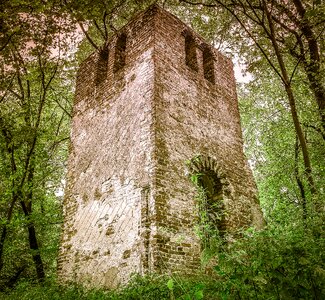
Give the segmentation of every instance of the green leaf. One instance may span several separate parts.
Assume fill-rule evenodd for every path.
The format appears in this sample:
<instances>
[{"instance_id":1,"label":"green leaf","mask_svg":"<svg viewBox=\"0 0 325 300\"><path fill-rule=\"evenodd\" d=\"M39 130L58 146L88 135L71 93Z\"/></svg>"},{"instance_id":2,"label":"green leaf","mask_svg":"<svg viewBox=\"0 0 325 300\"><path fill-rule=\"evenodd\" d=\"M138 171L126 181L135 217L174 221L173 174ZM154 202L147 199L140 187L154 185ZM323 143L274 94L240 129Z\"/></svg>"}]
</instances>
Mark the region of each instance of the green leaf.
<instances>
[{"instance_id":1,"label":"green leaf","mask_svg":"<svg viewBox=\"0 0 325 300\"><path fill-rule=\"evenodd\" d=\"M167 286L169 290L173 290L174 284L173 279L169 279L167 283Z\"/></svg>"},{"instance_id":2,"label":"green leaf","mask_svg":"<svg viewBox=\"0 0 325 300\"><path fill-rule=\"evenodd\" d=\"M194 298L198 300L203 299L203 291L202 290L197 290L199 291L196 291L194 296L196 297Z\"/></svg>"}]
</instances>

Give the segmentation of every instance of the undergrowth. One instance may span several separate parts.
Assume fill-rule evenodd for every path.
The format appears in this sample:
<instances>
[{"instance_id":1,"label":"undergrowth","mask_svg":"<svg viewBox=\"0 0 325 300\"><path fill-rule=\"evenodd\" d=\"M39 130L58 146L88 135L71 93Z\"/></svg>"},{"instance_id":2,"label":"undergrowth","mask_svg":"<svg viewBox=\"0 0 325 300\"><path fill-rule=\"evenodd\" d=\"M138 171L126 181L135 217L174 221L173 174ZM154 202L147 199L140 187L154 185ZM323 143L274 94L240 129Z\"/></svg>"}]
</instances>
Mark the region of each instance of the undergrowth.
<instances>
[{"instance_id":1,"label":"undergrowth","mask_svg":"<svg viewBox=\"0 0 325 300\"><path fill-rule=\"evenodd\" d=\"M135 276L128 285L123 288L112 291L106 291L97 289L87 290L79 286L60 286L53 280L49 280L41 285L22 280L13 290L0 294L0 298L5 300L14 299L28 300L33 299L58 299L62 300L79 299L119 299L123 300L150 299L158 300L162 299L179 300L219 299L223 300L234 299L325 299L325 244L322 220L313 221L313 226L301 226L294 223L280 229L275 226L269 226L262 231L256 232L251 229L242 233L242 237L233 243L225 245L221 243L214 248L204 252L205 261L213 262L209 276L203 275L192 278L182 278L176 275L166 276L155 274L144 276Z\"/></svg>"}]
</instances>

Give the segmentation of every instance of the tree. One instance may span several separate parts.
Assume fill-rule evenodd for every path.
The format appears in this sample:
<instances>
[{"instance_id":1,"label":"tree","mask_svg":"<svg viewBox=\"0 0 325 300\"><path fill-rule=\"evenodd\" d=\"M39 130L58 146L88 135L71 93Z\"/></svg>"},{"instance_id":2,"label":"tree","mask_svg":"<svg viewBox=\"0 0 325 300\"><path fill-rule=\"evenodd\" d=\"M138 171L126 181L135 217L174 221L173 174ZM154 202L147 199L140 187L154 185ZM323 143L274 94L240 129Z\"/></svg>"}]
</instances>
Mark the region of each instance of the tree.
<instances>
[{"instance_id":1,"label":"tree","mask_svg":"<svg viewBox=\"0 0 325 300\"><path fill-rule=\"evenodd\" d=\"M306 224L308 218L315 216L315 211L313 207L313 201L309 201L308 192L303 184L304 177L303 172L305 167L302 163L301 154L292 122L289 106L282 89L278 89L279 80L265 68L261 66L260 77L244 85L240 85L238 91L240 102L241 119L245 137L246 153L250 160L253 168L258 187L261 205L264 211L264 216L269 223L276 222L280 227L303 219ZM311 149L311 161L314 166L314 173L316 186L321 187L324 183L324 164L319 158L325 155L325 148L319 143L323 141L317 132L308 127L303 130ZM300 85L300 81L293 81L294 89L301 89L297 99L299 115L302 123L315 121L318 117L315 112L317 108L308 87ZM322 193L320 188L320 199Z\"/></svg>"},{"instance_id":2,"label":"tree","mask_svg":"<svg viewBox=\"0 0 325 300\"><path fill-rule=\"evenodd\" d=\"M137 12L141 11L156 1L150 0L113 0L115 1L99 0L91 1L87 0L82 2L74 0L65 0L63 8L69 15L73 21L77 23L85 37L84 42L79 49L79 55L81 55L81 60L85 58L91 52L101 47L111 36L117 32L117 30L127 23Z\"/></svg>"},{"instance_id":3,"label":"tree","mask_svg":"<svg viewBox=\"0 0 325 300\"><path fill-rule=\"evenodd\" d=\"M1 93L0 134L1 155L3 159L0 165L0 176L2 180L1 193L2 220L0 238L0 270L7 263L4 258L15 241L8 241L7 236L21 238L20 232L23 225L27 230L30 253L34 263L38 279L43 280L45 276L44 261L41 254L41 247L42 241L37 234L37 227L40 232L40 219L47 211L45 198L49 198L49 190L54 190L62 176L64 165L53 165L57 159L62 158L62 152L65 148L64 142L68 140L67 126L69 121L72 91L70 79L64 75L67 71L67 65L63 59L63 55L67 53L66 42L70 32L69 20L65 20L60 17L60 9L54 1L45 6L36 1L28 5L12 5L8 3L3 3L2 25L6 29L1 37L1 46L2 78L0 82ZM40 210L39 215L35 215L35 210ZM49 188L50 184L54 184L54 188ZM64 98L60 99L62 90Z\"/></svg>"}]
</instances>

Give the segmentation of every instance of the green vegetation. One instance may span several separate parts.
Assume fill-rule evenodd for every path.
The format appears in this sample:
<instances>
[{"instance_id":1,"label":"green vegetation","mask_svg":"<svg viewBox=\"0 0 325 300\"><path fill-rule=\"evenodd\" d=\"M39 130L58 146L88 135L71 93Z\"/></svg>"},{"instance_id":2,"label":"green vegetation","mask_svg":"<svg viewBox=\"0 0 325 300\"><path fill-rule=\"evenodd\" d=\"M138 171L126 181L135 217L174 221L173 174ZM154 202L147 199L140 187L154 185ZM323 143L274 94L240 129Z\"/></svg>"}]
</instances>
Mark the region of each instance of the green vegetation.
<instances>
[{"instance_id":1,"label":"green vegetation","mask_svg":"<svg viewBox=\"0 0 325 300\"><path fill-rule=\"evenodd\" d=\"M49 279L42 284L28 281L22 281L11 291L1 299L322 299L325 292L324 250L325 244L324 239L319 238L319 220L314 220L308 230L301 224L293 224L279 229L279 226L269 226L266 230L259 232L247 230L241 239L226 247L222 243L216 244L214 249L210 248L208 253L204 253L210 258L213 257L216 262L212 270L213 278L203 274L195 278L181 278L176 275L170 277L152 274L151 276L141 277L136 276L127 287L116 291L89 290L71 285L67 287L61 287L56 284L54 279Z\"/></svg>"},{"instance_id":2,"label":"green vegetation","mask_svg":"<svg viewBox=\"0 0 325 300\"><path fill-rule=\"evenodd\" d=\"M157 1L189 24L198 32L228 55L241 58L242 67L253 78L247 83L238 85L238 90L246 154L252 165L259 190L259 196L267 225L264 230L258 232L250 228L238 234L242 237L226 245L216 232L211 232L210 226L204 228L211 237L201 259L210 266L210 274L191 278L181 278L177 275L163 276L152 274L143 278L135 277L128 286L116 291L89 290L76 286L59 286L56 280L56 263L62 214L61 210L62 190L67 155L74 84L77 64L101 44L136 13L156 1L121 0L107 1L73 1L3 0L0 4L0 220L0 299L325 299L325 225L325 124L325 52L324 36L325 12L324 1L279 0L265 1L210 0L200 1Z\"/></svg>"}]
</instances>

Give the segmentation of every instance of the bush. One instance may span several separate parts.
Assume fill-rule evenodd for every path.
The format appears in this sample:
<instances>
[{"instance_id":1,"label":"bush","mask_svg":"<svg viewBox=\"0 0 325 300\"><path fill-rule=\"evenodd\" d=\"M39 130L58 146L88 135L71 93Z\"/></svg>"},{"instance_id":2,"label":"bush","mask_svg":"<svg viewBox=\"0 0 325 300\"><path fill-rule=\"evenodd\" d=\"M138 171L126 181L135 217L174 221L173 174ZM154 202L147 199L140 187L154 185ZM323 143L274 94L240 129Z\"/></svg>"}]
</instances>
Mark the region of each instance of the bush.
<instances>
[{"instance_id":1,"label":"bush","mask_svg":"<svg viewBox=\"0 0 325 300\"><path fill-rule=\"evenodd\" d=\"M244 235L243 238L228 246L228 249L220 250L216 255L217 264L215 270L219 278L215 282L221 291L220 295L221 299L324 299L325 293L325 276L324 253L325 245L323 235L319 232L315 235L314 231L298 224L281 229L271 226L260 232L247 231Z\"/></svg>"},{"instance_id":2,"label":"bush","mask_svg":"<svg viewBox=\"0 0 325 300\"><path fill-rule=\"evenodd\" d=\"M176 275L166 276L155 274L144 276L134 276L128 285L120 289L108 291L98 289L88 290L79 286L59 286L54 279L49 279L41 285L28 281L22 281L12 290L0 295L0 299L39 300L49 299L72 300L86 299L93 300L101 299L118 300L135 300L139 299L154 300L195 300L206 299L210 300L255 299L325 299L325 245L322 221L314 218L309 224L303 224L297 223L285 226L270 225L262 231L256 232L251 228L241 233L242 237L234 242L226 244L216 241L215 246L203 252L206 256L204 260L213 258L209 263L212 268L212 272L209 277L204 274L191 278L183 278Z\"/></svg>"}]
</instances>

